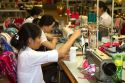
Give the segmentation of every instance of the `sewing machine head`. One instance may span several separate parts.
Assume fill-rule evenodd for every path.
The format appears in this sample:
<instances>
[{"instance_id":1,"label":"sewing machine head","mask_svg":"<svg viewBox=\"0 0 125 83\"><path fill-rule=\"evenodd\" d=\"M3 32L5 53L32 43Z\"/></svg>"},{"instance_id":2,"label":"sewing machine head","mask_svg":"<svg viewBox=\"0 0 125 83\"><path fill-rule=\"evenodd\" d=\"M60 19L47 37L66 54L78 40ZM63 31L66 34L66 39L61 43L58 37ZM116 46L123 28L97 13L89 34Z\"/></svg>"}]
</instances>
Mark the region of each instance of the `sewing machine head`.
<instances>
[{"instance_id":1,"label":"sewing machine head","mask_svg":"<svg viewBox=\"0 0 125 83\"><path fill-rule=\"evenodd\" d=\"M101 50L95 49L88 49L90 50L86 50L86 54L88 55L86 55L90 62L93 62L98 65L101 65L102 62L112 62L112 58L100 51ZM90 59L91 59L91 60L90 61Z\"/></svg>"},{"instance_id":2,"label":"sewing machine head","mask_svg":"<svg viewBox=\"0 0 125 83\"><path fill-rule=\"evenodd\" d=\"M86 50L86 54L88 55L86 55L88 60L89 60L90 63L94 63L96 66L96 70L95 75L97 79L98 77L99 83L113 83L112 77L116 71L116 67L112 60L113 59L99 50L97 49L92 50L90 49L91 50Z\"/></svg>"}]
</instances>

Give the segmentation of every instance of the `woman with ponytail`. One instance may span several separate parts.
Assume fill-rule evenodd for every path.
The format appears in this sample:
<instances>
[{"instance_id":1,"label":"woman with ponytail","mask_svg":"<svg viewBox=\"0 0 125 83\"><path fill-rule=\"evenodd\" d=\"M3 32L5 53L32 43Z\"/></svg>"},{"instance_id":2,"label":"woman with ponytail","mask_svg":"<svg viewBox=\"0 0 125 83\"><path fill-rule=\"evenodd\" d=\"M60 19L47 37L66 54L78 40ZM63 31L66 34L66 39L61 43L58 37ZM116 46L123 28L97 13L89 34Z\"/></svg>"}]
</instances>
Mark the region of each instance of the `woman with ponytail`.
<instances>
[{"instance_id":1,"label":"woman with ponytail","mask_svg":"<svg viewBox=\"0 0 125 83\"><path fill-rule=\"evenodd\" d=\"M112 20L111 16L110 15L110 10L109 9L103 1L99 1L99 11L98 9L99 13L99 25L101 25L108 28L111 28ZM97 6L96 3L94 9L95 13L97 13Z\"/></svg>"},{"instance_id":2,"label":"woman with ponytail","mask_svg":"<svg viewBox=\"0 0 125 83\"><path fill-rule=\"evenodd\" d=\"M13 37L11 41L11 45L18 49L19 53L18 54L17 71L17 78L18 82L16 83L45 83L43 79L43 75L41 67L41 64L44 64L50 62L59 62L57 61L61 58L67 57L66 53L68 52L70 48L77 38L81 36L81 31L80 29L75 31L72 35L67 41L65 44L60 47L60 48L49 51L44 52L40 51L34 51L37 49L41 46L41 33L42 33L40 28L36 25L32 23L26 23L22 25L21 28L17 34Z\"/></svg>"},{"instance_id":3,"label":"woman with ponytail","mask_svg":"<svg viewBox=\"0 0 125 83\"><path fill-rule=\"evenodd\" d=\"M110 15L110 10L109 9L103 1L99 1L99 9L98 7L99 15L99 35L102 37L108 36L110 28L111 28L112 23L112 19ZM94 9L95 13L97 13L97 6L96 3ZM100 38L100 40L101 40L101 39Z\"/></svg>"}]
</instances>

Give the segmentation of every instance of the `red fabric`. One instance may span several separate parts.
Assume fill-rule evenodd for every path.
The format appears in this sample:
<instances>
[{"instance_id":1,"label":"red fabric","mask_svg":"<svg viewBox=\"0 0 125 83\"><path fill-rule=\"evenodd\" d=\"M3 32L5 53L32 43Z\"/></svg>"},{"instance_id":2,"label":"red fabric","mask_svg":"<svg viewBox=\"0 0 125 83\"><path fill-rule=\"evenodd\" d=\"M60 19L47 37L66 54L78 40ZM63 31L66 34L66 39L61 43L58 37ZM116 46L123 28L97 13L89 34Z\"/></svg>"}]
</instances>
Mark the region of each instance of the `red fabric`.
<instances>
[{"instance_id":1,"label":"red fabric","mask_svg":"<svg viewBox=\"0 0 125 83\"><path fill-rule=\"evenodd\" d=\"M120 27L122 19L120 18L116 18L115 21L114 27Z\"/></svg>"},{"instance_id":2,"label":"red fabric","mask_svg":"<svg viewBox=\"0 0 125 83\"><path fill-rule=\"evenodd\" d=\"M68 27L72 28L76 28L76 25L71 25Z\"/></svg>"},{"instance_id":3,"label":"red fabric","mask_svg":"<svg viewBox=\"0 0 125 83\"><path fill-rule=\"evenodd\" d=\"M8 26L11 24L11 20L12 19L8 18L4 21L3 25L5 29L9 27Z\"/></svg>"},{"instance_id":4,"label":"red fabric","mask_svg":"<svg viewBox=\"0 0 125 83\"><path fill-rule=\"evenodd\" d=\"M71 18L75 18L75 13L73 12L72 11Z\"/></svg>"},{"instance_id":5,"label":"red fabric","mask_svg":"<svg viewBox=\"0 0 125 83\"><path fill-rule=\"evenodd\" d=\"M14 23L19 29L20 27L23 23L25 19L23 18L16 18L14 19Z\"/></svg>"},{"instance_id":6,"label":"red fabric","mask_svg":"<svg viewBox=\"0 0 125 83\"><path fill-rule=\"evenodd\" d=\"M89 63L87 59L83 62L82 67L83 69L87 68L89 65Z\"/></svg>"},{"instance_id":7,"label":"red fabric","mask_svg":"<svg viewBox=\"0 0 125 83\"><path fill-rule=\"evenodd\" d=\"M75 17L77 19L79 19L79 14L80 13L76 12Z\"/></svg>"},{"instance_id":8,"label":"red fabric","mask_svg":"<svg viewBox=\"0 0 125 83\"><path fill-rule=\"evenodd\" d=\"M104 52L106 48L109 48L112 44L112 46L119 47L120 44L115 42L116 43L107 42L109 43L106 43L102 45L98 48L100 51Z\"/></svg>"},{"instance_id":9,"label":"red fabric","mask_svg":"<svg viewBox=\"0 0 125 83\"><path fill-rule=\"evenodd\" d=\"M68 8L66 12L69 17L71 13L70 11L70 8Z\"/></svg>"},{"instance_id":10,"label":"red fabric","mask_svg":"<svg viewBox=\"0 0 125 83\"><path fill-rule=\"evenodd\" d=\"M16 27L20 28L20 27L23 23L25 19L23 18L15 18L14 20L9 18L8 18L4 21L3 25L5 29L9 27L10 24L12 24L16 25Z\"/></svg>"},{"instance_id":11,"label":"red fabric","mask_svg":"<svg viewBox=\"0 0 125 83\"><path fill-rule=\"evenodd\" d=\"M12 52L7 51L7 52L2 53L0 56L0 75L3 75L7 77L9 81L9 83L17 83L17 79L16 70L17 62L16 64L16 59L14 58L15 56L13 55L16 55Z\"/></svg>"}]
</instances>

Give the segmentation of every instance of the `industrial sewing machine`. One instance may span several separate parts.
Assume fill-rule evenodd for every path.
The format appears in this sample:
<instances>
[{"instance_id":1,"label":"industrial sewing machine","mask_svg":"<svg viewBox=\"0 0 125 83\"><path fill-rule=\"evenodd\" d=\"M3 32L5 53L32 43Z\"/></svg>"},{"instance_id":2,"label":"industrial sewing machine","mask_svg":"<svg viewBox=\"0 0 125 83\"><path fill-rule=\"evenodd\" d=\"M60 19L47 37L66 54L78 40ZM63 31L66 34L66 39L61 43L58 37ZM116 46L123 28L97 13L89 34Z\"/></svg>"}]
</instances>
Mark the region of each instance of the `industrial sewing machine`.
<instances>
[{"instance_id":1,"label":"industrial sewing machine","mask_svg":"<svg viewBox=\"0 0 125 83\"><path fill-rule=\"evenodd\" d=\"M99 50L97 49L91 50L93 49L89 49L87 50L86 51L86 56L90 64L91 63L92 63L96 65L96 69L95 76L97 79L98 83L114 83L112 77L115 73L116 71L116 67L112 60L113 59Z\"/></svg>"}]
</instances>

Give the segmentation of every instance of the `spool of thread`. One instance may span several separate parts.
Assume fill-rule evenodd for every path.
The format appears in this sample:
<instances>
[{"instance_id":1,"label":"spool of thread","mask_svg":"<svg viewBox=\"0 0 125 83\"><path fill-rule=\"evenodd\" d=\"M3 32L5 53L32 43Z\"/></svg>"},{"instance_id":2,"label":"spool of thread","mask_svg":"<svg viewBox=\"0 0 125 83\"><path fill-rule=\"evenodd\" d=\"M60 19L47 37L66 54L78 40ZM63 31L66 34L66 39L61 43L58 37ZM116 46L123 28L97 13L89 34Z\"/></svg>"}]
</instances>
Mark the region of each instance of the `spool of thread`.
<instances>
[{"instance_id":1,"label":"spool of thread","mask_svg":"<svg viewBox=\"0 0 125 83\"><path fill-rule=\"evenodd\" d=\"M77 19L79 19L79 14L80 13L76 12L75 17Z\"/></svg>"},{"instance_id":2,"label":"spool of thread","mask_svg":"<svg viewBox=\"0 0 125 83\"><path fill-rule=\"evenodd\" d=\"M86 16L82 16L82 21L83 19L84 24L88 24L88 17Z\"/></svg>"},{"instance_id":3,"label":"spool of thread","mask_svg":"<svg viewBox=\"0 0 125 83\"><path fill-rule=\"evenodd\" d=\"M68 7L67 11L66 11L68 16L70 16L71 13L69 8Z\"/></svg>"},{"instance_id":4,"label":"spool of thread","mask_svg":"<svg viewBox=\"0 0 125 83\"><path fill-rule=\"evenodd\" d=\"M75 14L76 13L72 12L71 17L72 19L75 18Z\"/></svg>"}]
</instances>

